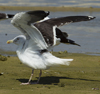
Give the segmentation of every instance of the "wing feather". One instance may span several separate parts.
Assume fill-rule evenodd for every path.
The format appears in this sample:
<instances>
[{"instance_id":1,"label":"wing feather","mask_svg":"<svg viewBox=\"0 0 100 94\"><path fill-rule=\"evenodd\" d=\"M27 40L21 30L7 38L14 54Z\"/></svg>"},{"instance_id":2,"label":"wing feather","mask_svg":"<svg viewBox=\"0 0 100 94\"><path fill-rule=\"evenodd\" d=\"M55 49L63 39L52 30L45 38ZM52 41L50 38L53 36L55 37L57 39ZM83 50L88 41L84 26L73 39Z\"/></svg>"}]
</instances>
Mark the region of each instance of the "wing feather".
<instances>
[{"instance_id":1,"label":"wing feather","mask_svg":"<svg viewBox=\"0 0 100 94\"><path fill-rule=\"evenodd\" d=\"M36 43L35 44L39 46L41 50L42 49L46 49L48 46L45 41L40 31L32 24L30 23L35 23L35 21L41 20L45 17L49 15L50 14L43 11L29 11L31 12L28 12L24 13L26 12L17 13L13 18L11 21L11 23L21 31L26 37L26 39L34 40L32 41ZM40 14L40 18L39 16Z\"/></svg>"},{"instance_id":2,"label":"wing feather","mask_svg":"<svg viewBox=\"0 0 100 94\"><path fill-rule=\"evenodd\" d=\"M32 40L31 43L33 40L33 44L38 45L40 49L46 49L48 47L42 35L36 27L33 26L35 25L29 25L24 24L20 25L20 27L16 27L22 32L24 32L24 34L28 40L29 39Z\"/></svg>"},{"instance_id":3,"label":"wing feather","mask_svg":"<svg viewBox=\"0 0 100 94\"><path fill-rule=\"evenodd\" d=\"M38 19L37 17L36 20L34 20L35 18L34 19L31 17L35 17L36 15L34 16L34 14L33 16L34 12L26 12L28 13L23 12L21 13L19 13L14 16L11 22L14 25L19 29L20 29L23 34L28 38L30 37L30 39L31 39L37 43L40 47L41 49L45 49L51 46L57 45L56 44L56 39L57 41L56 34L56 27L62 26L62 25L70 23L84 21L88 21L93 19L96 17L88 16L73 16L63 17L57 18L47 19L43 21L41 18L41 17ZM38 21L40 19L40 22L34 22L34 21ZM39 17L39 13L38 15L39 11L37 14ZM43 17L45 17L44 15Z\"/></svg>"},{"instance_id":4,"label":"wing feather","mask_svg":"<svg viewBox=\"0 0 100 94\"><path fill-rule=\"evenodd\" d=\"M72 23L76 22L87 21L94 19L96 17L88 16L69 16L67 17L53 18L43 21L39 23L35 23L34 26L39 29L39 30L42 34L43 35L46 42L49 46L56 45L57 38L55 37L57 37L56 34L57 32L55 31L59 29L56 27L62 26L66 24Z\"/></svg>"},{"instance_id":5,"label":"wing feather","mask_svg":"<svg viewBox=\"0 0 100 94\"><path fill-rule=\"evenodd\" d=\"M44 22L53 26L57 25L57 27L62 26L66 24L77 22L85 21L89 21L94 19L96 17L90 16L67 16L67 17L53 18L50 19L45 21Z\"/></svg>"}]
</instances>

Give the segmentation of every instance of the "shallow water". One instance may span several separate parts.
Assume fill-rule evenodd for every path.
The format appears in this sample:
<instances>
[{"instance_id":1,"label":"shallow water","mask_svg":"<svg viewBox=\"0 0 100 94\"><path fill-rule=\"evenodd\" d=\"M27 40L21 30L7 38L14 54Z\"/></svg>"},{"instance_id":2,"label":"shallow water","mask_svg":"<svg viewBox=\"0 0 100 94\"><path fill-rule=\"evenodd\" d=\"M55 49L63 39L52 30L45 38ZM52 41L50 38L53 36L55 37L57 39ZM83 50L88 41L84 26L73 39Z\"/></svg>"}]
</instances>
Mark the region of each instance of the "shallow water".
<instances>
[{"instance_id":1,"label":"shallow water","mask_svg":"<svg viewBox=\"0 0 100 94\"><path fill-rule=\"evenodd\" d=\"M15 6L64 6L79 7L99 7L100 9L100 0L0 0L0 5Z\"/></svg>"},{"instance_id":2,"label":"shallow water","mask_svg":"<svg viewBox=\"0 0 100 94\"><path fill-rule=\"evenodd\" d=\"M55 47L54 47L53 51L62 51L67 50L68 52L75 53L87 53L91 54L100 55L99 52L100 54L100 25L99 27L100 23L100 19L99 17L100 13L96 12L91 13L87 12L51 12L50 16L48 17L57 17L66 16L83 15L89 15L87 16L91 15L96 17L97 18L91 21L87 21L83 22L73 23L60 27L61 30L68 33L69 35L69 39L71 39L75 41L77 43L81 45L81 47L71 45L61 44ZM6 41L13 38L18 35L22 33L14 27L14 26L10 24L10 20L4 20L6 21L1 21L0 24L0 49L8 50L11 51L15 51L17 47L16 45L12 44L6 44ZM19 11L3 11L6 13L16 13ZM1 10L0 12L2 12ZM96 54L97 53L99 54Z\"/></svg>"}]
</instances>

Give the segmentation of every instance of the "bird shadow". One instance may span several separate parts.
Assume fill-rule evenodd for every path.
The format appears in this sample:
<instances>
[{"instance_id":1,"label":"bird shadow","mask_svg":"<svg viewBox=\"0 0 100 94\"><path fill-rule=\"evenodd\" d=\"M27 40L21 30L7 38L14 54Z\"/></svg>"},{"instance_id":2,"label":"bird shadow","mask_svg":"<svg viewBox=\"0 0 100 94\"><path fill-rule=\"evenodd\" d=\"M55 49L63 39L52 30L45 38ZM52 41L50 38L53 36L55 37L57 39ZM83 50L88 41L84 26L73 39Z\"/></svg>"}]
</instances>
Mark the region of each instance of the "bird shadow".
<instances>
[{"instance_id":1,"label":"bird shadow","mask_svg":"<svg viewBox=\"0 0 100 94\"><path fill-rule=\"evenodd\" d=\"M52 84L57 85L60 81L60 79L65 79L70 80L68 79L73 80L78 80L89 81L93 81L100 82L100 80L94 80L82 78L77 78L65 77L51 76L47 76L45 77L41 77L39 84ZM15 79L17 80L21 82L21 83L25 83L28 82L28 79ZM30 82L37 82L37 80L33 80ZM37 78L38 78L38 77L37 76Z\"/></svg>"},{"instance_id":2,"label":"bird shadow","mask_svg":"<svg viewBox=\"0 0 100 94\"><path fill-rule=\"evenodd\" d=\"M51 76L47 76L45 77L41 77L39 83L40 84L50 84L55 83L56 84L60 82L60 79L66 79L66 77L61 77ZM29 79L15 79L17 80L21 82L21 83L25 83L28 82ZM37 82L37 80L33 80L30 82ZM39 78L37 77L36 77L37 79Z\"/></svg>"}]
</instances>

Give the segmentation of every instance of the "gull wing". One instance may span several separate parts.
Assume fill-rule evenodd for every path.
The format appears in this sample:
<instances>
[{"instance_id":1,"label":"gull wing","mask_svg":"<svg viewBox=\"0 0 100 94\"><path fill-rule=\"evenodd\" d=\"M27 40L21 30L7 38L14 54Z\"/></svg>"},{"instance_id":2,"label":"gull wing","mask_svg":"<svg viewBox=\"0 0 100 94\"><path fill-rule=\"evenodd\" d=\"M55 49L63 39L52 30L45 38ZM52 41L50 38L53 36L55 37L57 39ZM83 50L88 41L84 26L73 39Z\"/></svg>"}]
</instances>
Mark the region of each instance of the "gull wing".
<instances>
[{"instance_id":1,"label":"gull wing","mask_svg":"<svg viewBox=\"0 0 100 94\"><path fill-rule=\"evenodd\" d=\"M45 18L45 16L48 16L48 12L47 14L45 13L47 15L44 15L44 11L43 13L42 11L43 14L40 13L41 14L40 16L42 15L42 17L43 18L39 17L39 13L38 13L36 12L37 13L33 15L34 12L27 12L29 13L25 12L19 12L21 13L17 13L13 18L11 21L12 24L17 28L25 35L27 40L29 39L33 41L33 44L38 46L40 50L41 49L46 49L48 47L40 31L33 25L30 23L34 23L39 20L43 20L41 19L44 18Z\"/></svg>"},{"instance_id":2,"label":"gull wing","mask_svg":"<svg viewBox=\"0 0 100 94\"><path fill-rule=\"evenodd\" d=\"M68 16L66 17L54 18L48 19L50 20L45 21L45 23L49 23L50 25L55 26L56 24L57 27L62 26L66 24L77 22L85 21L89 21L94 19L96 17L90 16Z\"/></svg>"},{"instance_id":3,"label":"gull wing","mask_svg":"<svg viewBox=\"0 0 100 94\"><path fill-rule=\"evenodd\" d=\"M35 11L29 11L25 12L26 15L30 15L29 16L28 20L29 18L30 20L29 19L30 23L34 23L35 21L39 21L43 19L49 15L50 14L49 10L48 12L46 12L42 10L37 10ZM0 20L4 20L7 19L12 18L16 15L12 14L0 13ZM34 18L35 18L35 19L34 20Z\"/></svg>"},{"instance_id":4,"label":"gull wing","mask_svg":"<svg viewBox=\"0 0 100 94\"><path fill-rule=\"evenodd\" d=\"M49 15L50 12L48 10L48 12L40 10L37 10L35 11L21 12L14 15L12 14L0 13L0 20L4 20L7 19L12 18L11 23L17 28L25 35L27 39L31 39L30 38L34 41L40 44L41 46L39 47L43 48L47 48L47 46L44 40L44 39L39 31L33 26L31 26L31 23L34 23L38 21L42 20Z\"/></svg>"},{"instance_id":5,"label":"gull wing","mask_svg":"<svg viewBox=\"0 0 100 94\"><path fill-rule=\"evenodd\" d=\"M4 20L9 18L13 18L15 16L12 14L0 13L0 20Z\"/></svg>"},{"instance_id":6,"label":"gull wing","mask_svg":"<svg viewBox=\"0 0 100 94\"><path fill-rule=\"evenodd\" d=\"M49 19L45 21L43 21L39 23L35 23L34 25L41 33L44 37L45 40L48 45L53 46L51 45L56 45L57 40L56 36L58 35L56 34L58 30L59 33L59 31L57 27L62 26L66 24L77 22L85 21L89 21L95 18L96 17L90 16L69 16L67 17L53 18Z\"/></svg>"}]
</instances>

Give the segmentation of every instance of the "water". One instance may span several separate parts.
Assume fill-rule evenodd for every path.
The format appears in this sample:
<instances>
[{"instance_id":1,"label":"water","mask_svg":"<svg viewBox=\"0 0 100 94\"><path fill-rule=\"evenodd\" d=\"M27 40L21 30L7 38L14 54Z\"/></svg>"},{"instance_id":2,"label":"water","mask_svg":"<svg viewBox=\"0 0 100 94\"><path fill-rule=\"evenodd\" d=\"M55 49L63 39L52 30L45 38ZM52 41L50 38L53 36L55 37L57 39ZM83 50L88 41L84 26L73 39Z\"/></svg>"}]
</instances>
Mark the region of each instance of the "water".
<instances>
[{"instance_id":1,"label":"water","mask_svg":"<svg viewBox=\"0 0 100 94\"><path fill-rule=\"evenodd\" d=\"M88 13L90 12L51 12L50 16L48 17L55 17L68 16L72 15L70 16L79 15L91 15L96 17L96 19L89 21L74 23L73 23L60 27L61 30L68 33L69 35L69 39L71 39L75 41L77 43L81 45L81 47L75 46L76 45L71 45L61 44L53 48L55 49L52 50L57 51L64 51L66 50L71 53L84 53L93 54L93 55L95 54L100 55L100 19L99 17L100 13L98 12ZM6 44L6 41L13 38L18 35L22 34L21 32L12 25L10 24L10 20L6 20L4 21L0 21L0 49L12 51L15 51L17 47L16 45L12 44ZM19 12L17 11L5 11L5 13L11 13L13 14ZM2 12L1 10L0 12Z\"/></svg>"},{"instance_id":2,"label":"water","mask_svg":"<svg viewBox=\"0 0 100 94\"><path fill-rule=\"evenodd\" d=\"M76 12L78 13L74 12L64 12L66 13L62 13L60 14L69 15L67 16L72 15L91 15L96 16L96 19L92 20L93 21L83 22L75 23L67 25L66 25L62 27L61 28L62 31L66 31L69 35L69 38L72 39L81 45L81 47L76 46L68 45L63 44L56 47L55 50L62 50L63 47L63 50L66 50L73 53L73 52L76 53L92 53L90 54L94 53L92 54L96 53L100 53L100 40L99 42L100 38L100 33L99 29L100 30L99 26L100 22L99 13L93 12L95 13L81 12Z\"/></svg>"},{"instance_id":3,"label":"water","mask_svg":"<svg viewBox=\"0 0 100 94\"><path fill-rule=\"evenodd\" d=\"M0 5L5 5L10 6L14 5L12 6L66 6L81 7L99 7L100 9L100 0L0 0Z\"/></svg>"}]
</instances>

